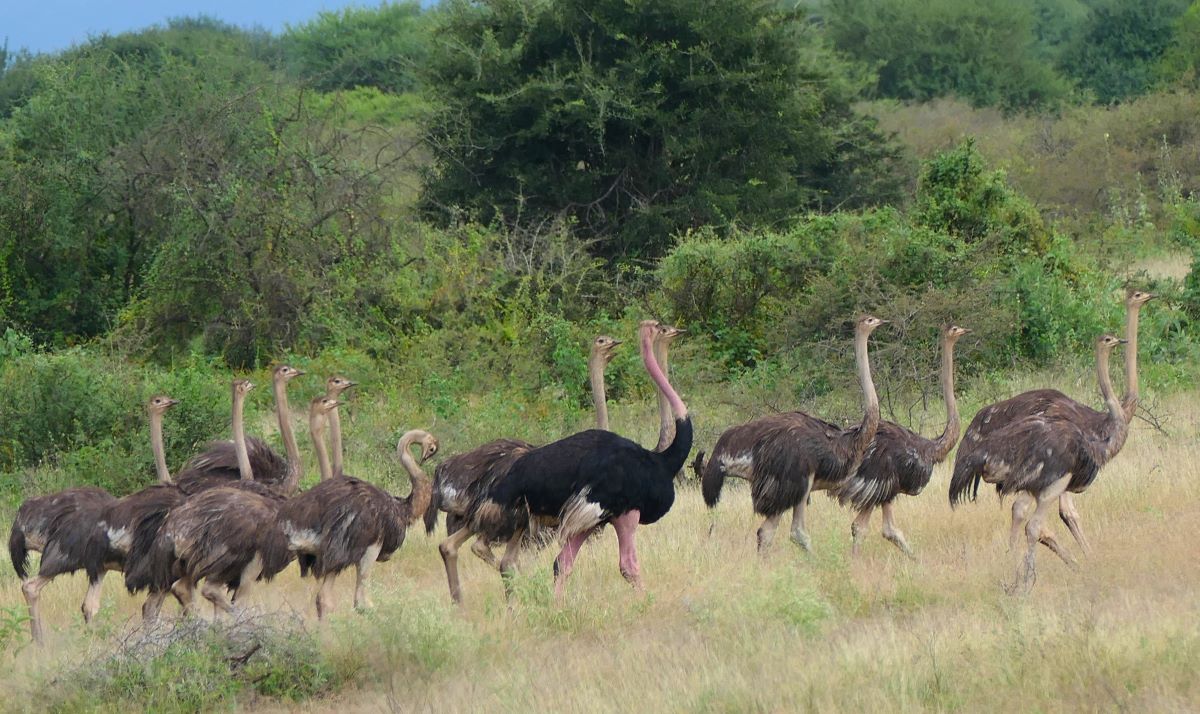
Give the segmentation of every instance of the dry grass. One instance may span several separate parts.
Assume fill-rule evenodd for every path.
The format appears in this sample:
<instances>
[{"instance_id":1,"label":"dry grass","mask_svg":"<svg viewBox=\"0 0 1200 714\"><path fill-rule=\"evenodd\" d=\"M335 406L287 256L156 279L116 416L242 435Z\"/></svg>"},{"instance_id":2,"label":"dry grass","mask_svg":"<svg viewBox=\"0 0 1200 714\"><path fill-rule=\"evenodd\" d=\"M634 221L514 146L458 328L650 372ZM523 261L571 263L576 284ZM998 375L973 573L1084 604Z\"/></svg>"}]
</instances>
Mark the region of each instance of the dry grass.
<instances>
[{"instance_id":1,"label":"dry grass","mask_svg":"<svg viewBox=\"0 0 1200 714\"><path fill-rule=\"evenodd\" d=\"M768 558L756 557L748 492L731 487L713 514L706 511L696 490L684 490L671 514L639 535L648 596L638 596L620 579L612 531L584 546L565 604L556 608L548 598L550 551L526 559L514 607L506 610L497 575L464 551L461 563L467 602L460 612L449 605L435 539L416 531L394 560L378 567L372 589L376 610L358 615L350 607L352 577L339 583L340 611L320 631L332 666L355 672L360 685L330 698L290 705L270 700L242 700L247 709L316 711L716 711L879 710L1195 711L1200 705L1194 664L1200 660L1200 573L1194 534L1200 530L1196 394L1184 394L1159 405L1172 416L1169 438L1138 422L1124 450L1078 502L1096 553L1073 573L1044 549L1038 555L1039 579L1031 596L1009 597L1000 586L1012 577L1016 557L1006 554L1007 512L991 494L952 512L945 502L948 467L939 468L926 494L898 502L898 519L920 557L912 563L876 534L858 560L848 557L850 514L823 496L815 497L809 520L816 553L804 555L781 534ZM52 634L45 650L26 647L5 656L2 690L29 696L8 696L4 708L42 709L42 698L33 693L53 676L105 651L136 618L138 603L120 591L119 578L109 577L99 631L85 634L77 615L84 582L80 577L55 582L43 592ZM254 607L296 610L312 619L312 585L290 573L252 595ZM0 607L23 602L6 562L0 580Z\"/></svg>"}]
</instances>

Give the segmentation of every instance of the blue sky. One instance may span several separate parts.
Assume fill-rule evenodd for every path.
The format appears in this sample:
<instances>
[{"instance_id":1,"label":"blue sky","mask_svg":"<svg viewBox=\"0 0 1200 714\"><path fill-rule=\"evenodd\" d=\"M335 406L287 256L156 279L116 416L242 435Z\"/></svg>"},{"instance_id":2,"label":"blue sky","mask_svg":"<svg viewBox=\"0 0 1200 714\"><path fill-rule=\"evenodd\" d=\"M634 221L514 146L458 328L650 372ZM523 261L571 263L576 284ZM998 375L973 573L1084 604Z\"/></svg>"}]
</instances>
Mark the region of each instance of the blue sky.
<instances>
[{"instance_id":1,"label":"blue sky","mask_svg":"<svg viewBox=\"0 0 1200 714\"><path fill-rule=\"evenodd\" d=\"M171 17L206 15L240 26L260 26L273 31L281 30L285 25L303 22L323 10L332 10L350 6L376 6L379 1L324 0L0 0L0 45L7 39L10 51L24 47L35 52L54 52L86 40L89 36L106 32L114 34L162 22ZM435 4L430 0L422 0L423 5Z\"/></svg>"}]
</instances>

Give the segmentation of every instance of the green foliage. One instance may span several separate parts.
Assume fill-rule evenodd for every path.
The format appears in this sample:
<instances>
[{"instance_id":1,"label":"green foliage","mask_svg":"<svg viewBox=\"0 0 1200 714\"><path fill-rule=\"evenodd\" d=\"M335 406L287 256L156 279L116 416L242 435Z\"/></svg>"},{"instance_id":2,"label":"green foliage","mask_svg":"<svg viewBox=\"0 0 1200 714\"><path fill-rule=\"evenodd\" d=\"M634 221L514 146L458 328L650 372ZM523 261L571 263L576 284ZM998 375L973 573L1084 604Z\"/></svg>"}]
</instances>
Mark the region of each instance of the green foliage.
<instances>
[{"instance_id":1,"label":"green foliage","mask_svg":"<svg viewBox=\"0 0 1200 714\"><path fill-rule=\"evenodd\" d=\"M1170 43L1163 55L1159 73L1167 81L1180 83L1195 88L1200 87L1200 2L1193 2L1186 11L1176 20Z\"/></svg>"},{"instance_id":2,"label":"green foliage","mask_svg":"<svg viewBox=\"0 0 1200 714\"><path fill-rule=\"evenodd\" d=\"M606 255L660 253L672 232L689 227L774 221L805 205L860 205L895 195L886 169L889 152L872 125L850 109L857 90L843 66L827 53L795 12L780 11L777 3L677 0L651 3L616 0L517 0L509 2L451 2L444 6L426 85L441 106L429 125L436 165L426 184L426 214L448 221L463 212L486 222L533 225L553 216L569 218L582 235L602 238L597 248Z\"/></svg>"},{"instance_id":3,"label":"green foliage","mask_svg":"<svg viewBox=\"0 0 1200 714\"><path fill-rule=\"evenodd\" d=\"M399 2L385 2L374 8L349 7L338 11L324 11L308 22L288 28L280 40L289 70L320 91L372 87L389 92L407 92L416 88L418 71L426 60L428 39L427 21L417 1L410 0Z\"/></svg>"},{"instance_id":4,"label":"green foliage","mask_svg":"<svg viewBox=\"0 0 1200 714\"><path fill-rule=\"evenodd\" d=\"M1156 82L1161 61L1171 43L1176 21L1188 7L1188 0L1146 0L1142 2L1125 2L1121 0L1105 0L1092 7L1090 15L1063 53L1059 64L1063 71L1093 93L1099 102L1108 103L1121 100L1144 93Z\"/></svg>"},{"instance_id":5,"label":"green foliage","mask_svg":"<svg viewBox=\"0 0 1200 714\"><path fill-rule=\"evenodd\" d=\"M1024 3L1000 3L977 0L829 0L824 6L830 39L838 49L876 69L878 76L874 90L879 96L918 100L950 95L962 96L977 106L997 106L1007 109L1053 107L1066 96L1067 87L1035 47L1033 7ZM1050 26L1057 9L1043 2L1038 9L1047 15L1038 29L1054 35L1064 31Z\"/></svg>"}]
</instances>

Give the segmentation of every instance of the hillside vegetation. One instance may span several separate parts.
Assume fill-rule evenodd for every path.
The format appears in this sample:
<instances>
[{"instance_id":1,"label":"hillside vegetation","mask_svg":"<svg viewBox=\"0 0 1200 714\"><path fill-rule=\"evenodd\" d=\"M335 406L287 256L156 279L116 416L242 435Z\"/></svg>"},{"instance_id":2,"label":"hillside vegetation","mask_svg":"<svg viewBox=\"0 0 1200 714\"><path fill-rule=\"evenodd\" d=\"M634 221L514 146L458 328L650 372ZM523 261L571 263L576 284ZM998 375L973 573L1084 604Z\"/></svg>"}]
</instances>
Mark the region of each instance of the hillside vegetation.
<instances>
[{"instance_id":1,"label":"hillside vegetation","mask_svg":"<svg viewBox=\"0 0 1200 714\"><path fill-rule=\"evenodd\" d=\"M642 687L612 695L611 680L638 681L638 662L662 663L661 708L720 710L823 708L977 709L1028 700L1043 709L1190 708L1199 696L1182 670L1196 649L1186 544L1200 339L1200 100L1200 2L817 0L795 4L761 0L449 0L428 11L410 1L326 13L274 35L198 16L88 41L54 55L29 55L14 36L0 54L0 518L29 496L87 483L126 495L153 479L142 403L153 393L181 399L166 421L167 461L175 469L209 439L228 437L228 383L235 374L267 385L271 366L285 362L309 372L293 388L293 404L304 404L335 371L360 383L343 409L352 472L401 491L406 480L390 455L406 428L429 428L450 455L503 435L544 443L589 424L586 347L597 333L631 340L639 320L654 317L688 329L672 357L672 375L696 420L697 448L708 448L726 426L772 411L800 408L846 424L861 414L849 345L853 317L867 310L893 322L872 336L872 359L885 417L930 434L942 428L935 336L950 321L975 330L958 348L958 381L965 423L982 404L1045 385L1097 405L1090 346L1098 333L1121 331L1123 291L1131 285L1163 295L1141 314L1142 411L1127 449L1080 504L1098 551L1081 576L1047 568L1033 600L1012 602L1000 593L1003 517L992 501L950 513L940 471L926 494L899 507L921 561L905 565L881 545L859 562L847 560L847 516L832 506L817 508L814 558L781 547L761 566L750 554L750 505L735 491L711 521L690 489L663 524L645 533L648 599L637 599L613 576L609 536L587 547L569 604L557 610L544 598L548 555L529 568L518 608L505 612L493 574L474 569L465 617L446 607L436 542L414 533L395 561L379 568L380 612L340 616L329 630L276 621L256 666L307 658L315 668L296 681L228 675L229 642L194 632L147 661L81 665L111 653L135 607L110 577L101 631L83 634L74 609L81 582L64 578L46 590L58 642L47 653L27 654L19 585L6 564L0 573L0 640L17 666L6 683L31 690L69 677L52 705L71 708L273 706L294 700L377 709L465 708L477 701L513 710L552 701L568 709L644 708ZM630 344L607 371L616 429L650 443L652 389ZM255 390L247 406L249 432L278 443L269 389ZM213 681L177 698L169 683L183 664L207 667ZM291 574L272 594L303 611L308 591ZM471 683L479 662L504 663Z\"/></svg>"}]
</instances>

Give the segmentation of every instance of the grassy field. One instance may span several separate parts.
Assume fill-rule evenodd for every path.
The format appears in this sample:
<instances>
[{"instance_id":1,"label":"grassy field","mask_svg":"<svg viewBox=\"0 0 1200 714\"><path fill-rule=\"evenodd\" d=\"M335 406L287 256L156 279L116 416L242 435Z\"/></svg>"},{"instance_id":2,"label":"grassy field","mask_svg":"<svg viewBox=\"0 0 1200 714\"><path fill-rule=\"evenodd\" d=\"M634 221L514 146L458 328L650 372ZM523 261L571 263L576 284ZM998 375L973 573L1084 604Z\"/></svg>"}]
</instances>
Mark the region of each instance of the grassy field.
<instances>
[{"instance_id":1,"label":"grassy field","mask_svg":"<svg viewBox=\"0 0 1200 714\"><path fill-rule=\"evenodd\" d=\"M0 678L1 708L19 711L237 708L270 711L723 711L872 710L1195 711L1200 705L1195 666L1200 660L1200 574L1194 533L1200 532L1197 393L1160 401L1170 437L1138 421L1124 450L1077 503L1096 552L1074 573L1043 548L1038 555L1039 577L1031 596L1008 597L1001 585L1012 578L1017 556L1006 552L1008 510L990 493L952 512L945 500L950 467L941 466L924 495L898 501L899 522L919 556L913 563L874 532L859 558L849 557L849 513L819 494L808 517L816 552L806 555L788 541L784 528L767 558L756 556L748 491L732 481L714 513L707 512L696 489L684 489L665 520L640 532L639 545L648 594L639 597L620 579L612 530L584 546L563 605L549 600L551 549L525 559L513 608L506 609L497 575L464 551L461 564L467 601L461 611L450 605L435 539L415 530L393 561L378 566L371 590L377 608L363 615L352 610L352 576L338 583L338 612L324 625L314 621L312 584L290 572L253 593L250 606L261 611L300 613L313 648L278 658L272 666L303 680L290 699L263 696L261 683L235 691L220 687L228 665L194 653L150 665L117 666L105 659L136 624L139 602L123 593L118 576L109 576L99 626L86 633L78 616L84 578L62 578L44 591L50 634L46 649L27 647L19 585L7 562L0 564L0 606L12 625ZM654 423L646 409L617 406L613 423L639 424L632 435L651 443ZM716 424L699 433L698 446L710 448ZM1052 525L1074 549L1064 526Z\"/></svg>"}]
</instances>

